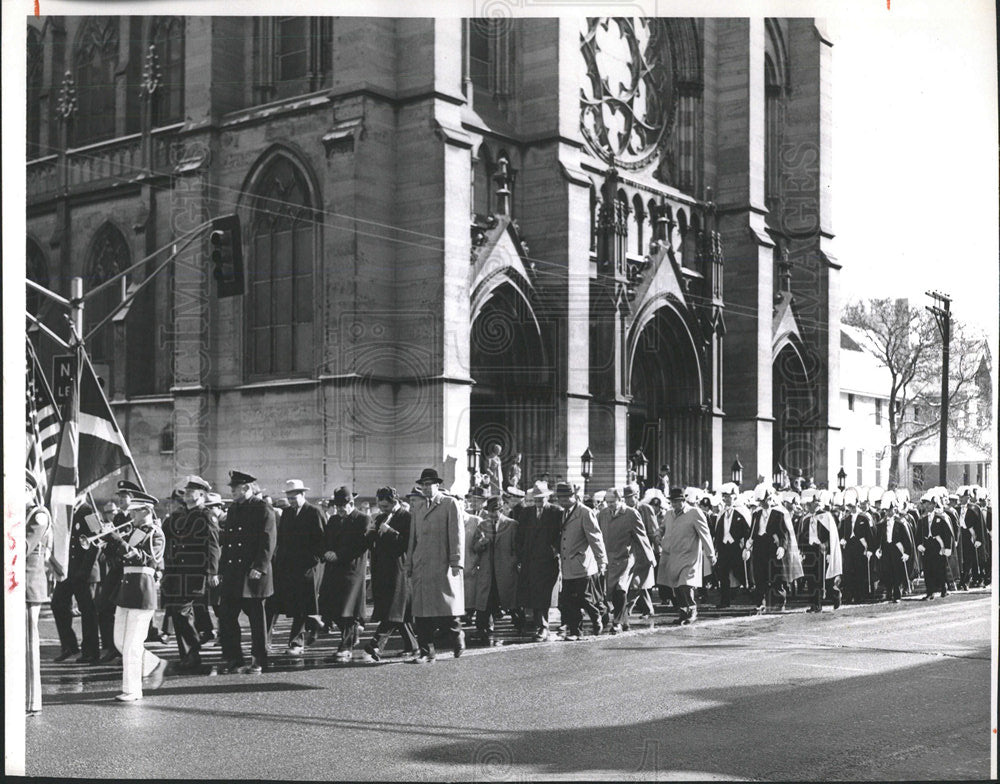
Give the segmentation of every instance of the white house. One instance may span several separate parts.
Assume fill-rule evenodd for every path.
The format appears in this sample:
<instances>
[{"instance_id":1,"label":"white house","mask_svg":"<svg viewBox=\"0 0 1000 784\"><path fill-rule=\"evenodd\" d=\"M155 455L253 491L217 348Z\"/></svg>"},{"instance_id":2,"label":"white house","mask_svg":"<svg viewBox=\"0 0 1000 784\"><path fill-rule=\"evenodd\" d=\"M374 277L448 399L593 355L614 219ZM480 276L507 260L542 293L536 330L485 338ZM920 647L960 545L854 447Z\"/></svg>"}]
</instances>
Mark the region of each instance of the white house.
<instances>
[{"instance_id":1,"label":"white house","mask_svg":"<svg viewBox=\"0 0 1000 784\"><path fill-rule=\"evenodd\" d=\"M840 357L841 377L840 403L841 409L841 424L839 457L841 466L847 475L847 486L878 485L884 487L888 481L890 457L890 439L888 419L888 394L891 384L889 370L871 353L863 348L863 337L861 331L854 327L842 324Z\"/></svg>"}]
</instances>

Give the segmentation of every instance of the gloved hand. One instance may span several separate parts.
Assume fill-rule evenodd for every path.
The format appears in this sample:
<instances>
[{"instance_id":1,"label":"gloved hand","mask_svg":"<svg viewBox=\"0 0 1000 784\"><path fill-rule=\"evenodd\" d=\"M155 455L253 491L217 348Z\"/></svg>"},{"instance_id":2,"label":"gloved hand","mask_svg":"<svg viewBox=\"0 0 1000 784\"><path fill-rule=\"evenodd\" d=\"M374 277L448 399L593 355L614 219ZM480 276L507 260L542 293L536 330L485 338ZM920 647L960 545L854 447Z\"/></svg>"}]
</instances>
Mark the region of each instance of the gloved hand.
<instances>
[{"instance_id":1,"label":"gloved hand","mask_svg":"<svg viewBox=\"0 0 1000 784\"><path fill-rule=\"evenodd\" d=\"M784 558L785 552L785 548L781 547L778 547L776 553L776 557L780 560Z\"/></svg>"},{"instance_id":2,"label":"gloved hand","mask_svg":"<svg viewBox=\"0 0 1000 784\"><path fill-rule=\"evenodd\" d=\"M742 558L744 561L748 561L750 559L751 555L751 550L745 548L742 552Z\"/></svg>"},{"instance_id":3,"label":"gloved hand","mask_svg":"<svg viewBox=\"0 0 1000 784\"><path fill-rule=\"evenodd\" d=\"M926 549L924 545L922 544L921 544L917 546L917 550L921 553L924 553Z\"/></svg>"},{"instance_id":4,"label":"gloved hand","mask_svg":"<svg viewBox=\"0 0 1000 784\"><path fill-rule=\"evenodd\" d=\"M903 561L904 562L908 561L910 557L908 554L902 552L901 557Z\"/></svg>"},{"instance_id":5,"label":"gloved hand","mask_svg":"<svg viewBox=\"0 0 1000 784\"><path fill-rule=\"evenodd\" d=\"M840 541L841 547L845 547L846 545L846 539L841 538Z\"/></svg>"},{"instance_id":6,"label":"gloved hand","mask_svg":"<svg viewBox=\"0 0 1000 784\"><path fill-rule=\"evenodd\" d=\"M880 548L876 550L875 554L877 558L881 558L882 556L882 552L881 548Z\"/></svg>"},{"instance_id":7,"label":"gloved hand","mask_svg":"<svg viewBox=\"0 0 1000 784\"><path fill-rule=\"evenodd\" d=\"M974 547L976 548L980 548L982 546L982 542L980 541L975 541L974 543Z\"/></svg>"},{"instance_id":8,"label":"gloved hand","mask_svg":"<svg viewBox=\"0 0 1000 784\"><path fill-rule=\"evenodd\" d=\"M947 548L947 549L942 550L942 554L946 557L950 557L950 556L952 552L951 548Z\"/></svg>"}]
</instances>

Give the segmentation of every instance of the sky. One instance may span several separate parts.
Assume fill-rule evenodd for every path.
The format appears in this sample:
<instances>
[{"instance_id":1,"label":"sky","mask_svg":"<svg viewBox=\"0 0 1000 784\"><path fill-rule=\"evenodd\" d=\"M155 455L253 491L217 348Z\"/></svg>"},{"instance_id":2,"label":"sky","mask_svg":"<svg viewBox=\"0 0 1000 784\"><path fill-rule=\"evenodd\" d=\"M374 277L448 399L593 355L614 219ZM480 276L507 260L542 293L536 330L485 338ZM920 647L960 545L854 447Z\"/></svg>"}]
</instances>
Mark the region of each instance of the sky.
<instances>
[{"instance_id":1,"label":"sky","mask_svg":"<svg viewBox=\"0 0 1000 784\"><path fill-rule=\"evenodd\" d=\"M966 2L916 3L894 0L892 11L866 16L862 23L840 15L834 21L833 122L835 252L843 266L841 280L844 299L908 295L914 303L930 303L924 292L934 288L952 296L954 317L988 332L996 347L998 300L998 198L996 47L993 3Z\"/></svg>"}]
</instances>

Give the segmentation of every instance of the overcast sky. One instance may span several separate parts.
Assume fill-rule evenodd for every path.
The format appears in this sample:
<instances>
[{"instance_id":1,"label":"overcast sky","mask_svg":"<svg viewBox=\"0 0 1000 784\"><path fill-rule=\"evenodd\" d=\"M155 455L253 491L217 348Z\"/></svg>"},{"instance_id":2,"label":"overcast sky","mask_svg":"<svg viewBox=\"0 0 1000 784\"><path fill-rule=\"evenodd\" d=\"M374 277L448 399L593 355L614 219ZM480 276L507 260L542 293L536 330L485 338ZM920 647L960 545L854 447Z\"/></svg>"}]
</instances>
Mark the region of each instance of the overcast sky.
<instances>
[{"instance_id":1,"label":"overcast sky","mask_svg":"<svg viewBox=\"0 0 1000 784\"><path fill-rule=\"evenodd\" d=\"M998 230L996 32L993 3L965 2L918 3L894 0L891 12L867 15L860 21L839 14L834 23L834 226L837 256L843 265L842 282L844 298L907 295L920 303L929 302L923 292L932 287L952 295L955 316L988 330L996 346L998 302Z\"/></svg>"}]
</instances>

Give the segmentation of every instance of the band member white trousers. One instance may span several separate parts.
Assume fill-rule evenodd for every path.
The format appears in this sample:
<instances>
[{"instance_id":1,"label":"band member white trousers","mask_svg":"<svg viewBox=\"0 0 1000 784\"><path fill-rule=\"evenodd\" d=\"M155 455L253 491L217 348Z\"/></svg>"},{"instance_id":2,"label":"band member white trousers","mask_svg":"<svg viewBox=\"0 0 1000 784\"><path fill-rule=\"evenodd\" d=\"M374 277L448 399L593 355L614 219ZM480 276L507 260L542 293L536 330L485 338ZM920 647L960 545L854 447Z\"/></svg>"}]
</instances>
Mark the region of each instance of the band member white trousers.
<instances>
[{"instance_id":1,"label":"band member white trousers","mask_svg":"<svg viewBox=\"0 0 1000 784\"><path fill-rule=\"evenodd\" d=\"M40 644L38 628L38 622L41 608L41 604L27 604L26 611L27 637L26 642L26 711L39 711L42 707L42 694L40 672Z\"/></svg>"},{"instance_id":2,"label":"band member white trousers","mask_svg":"<svg viewBox=\"0 0 1000 784\"><path fill-rule=\"evenodd\" d=\"M155 611L117 607L115 615L114 632L115 645L122 654L123 662L123 693L128 694L142 695L142 678L150 674L160 663L160 658L145 648L145 641L150 623Z\"/></svg>"}]
</instances>

